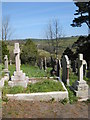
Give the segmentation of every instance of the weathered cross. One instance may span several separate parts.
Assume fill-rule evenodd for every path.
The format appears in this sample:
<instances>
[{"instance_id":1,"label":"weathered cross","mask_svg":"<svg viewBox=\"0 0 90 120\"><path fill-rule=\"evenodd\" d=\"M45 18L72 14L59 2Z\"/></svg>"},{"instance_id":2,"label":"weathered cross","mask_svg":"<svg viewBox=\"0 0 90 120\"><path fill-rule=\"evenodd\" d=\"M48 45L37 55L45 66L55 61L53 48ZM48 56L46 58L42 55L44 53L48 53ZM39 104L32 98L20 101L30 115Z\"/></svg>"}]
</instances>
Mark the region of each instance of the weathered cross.
<instances>
[{"instance_id":1,"label":"weathered cross","mask_svg":"<svg viewBox=\"0 0 90 120\"><path fill-rule=\"evenodd\" d=\"M8 58L6 54L4 58L5 62L5 69L8 70Z\"/></svg>"},{"instance_id":2,"label":"weathered cross","mask_svg":"<svg viewBox=\"0 0 90 120\"><path fill-rule=\"evenodd\" d=\"M83 65L86 64L85 60L83 60L83 54L79 54L79 58L77 59L78 67L78 80L81 81L83 80Z\"/></svg>"},{"instance_id":3,"label":"weathered cross","mask_svg":"<svg viewBox=\"0 0 90 120\"><path fill-rule=\"evenodd\" d=\"M16 69L16 72L19 72L20 70L20 52L19 43L15 43L14 53L15 55Z\"/></svg>"}]
</instances>

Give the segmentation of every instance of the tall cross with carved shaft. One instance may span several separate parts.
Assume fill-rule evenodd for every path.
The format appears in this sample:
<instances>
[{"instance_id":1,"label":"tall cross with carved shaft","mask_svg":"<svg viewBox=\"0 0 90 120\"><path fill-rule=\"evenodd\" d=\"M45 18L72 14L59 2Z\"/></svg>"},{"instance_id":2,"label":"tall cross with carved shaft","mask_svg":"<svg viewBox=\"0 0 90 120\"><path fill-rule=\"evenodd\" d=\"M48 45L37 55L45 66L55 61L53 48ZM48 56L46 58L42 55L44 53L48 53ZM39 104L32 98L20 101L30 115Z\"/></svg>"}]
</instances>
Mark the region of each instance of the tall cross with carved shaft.
<instances>
[{"instance_id":1,"label":"tall cross with carved shaft","mask_svg":"<svg viewBox=\"0 0 90 120\"><path fill-rule=\"evenodd\" d=\"M20 52L19 43L15 43L14 53L15 55L16 69L16 72L19 72L20 70Z\"/></svg>"},{"instance_id":2,"label":"tall cross with carved shaft","mask_svg":"<svg viewBox=\"0 0 90 120\"><path fill-rule=\"evenodd\" d=\"M83 54L79 54L79 58L77 59L78 67L78 80L81 81L83 80L83 65L85 64L85 60L83 60Z\"/></svg>"}]
</instances>

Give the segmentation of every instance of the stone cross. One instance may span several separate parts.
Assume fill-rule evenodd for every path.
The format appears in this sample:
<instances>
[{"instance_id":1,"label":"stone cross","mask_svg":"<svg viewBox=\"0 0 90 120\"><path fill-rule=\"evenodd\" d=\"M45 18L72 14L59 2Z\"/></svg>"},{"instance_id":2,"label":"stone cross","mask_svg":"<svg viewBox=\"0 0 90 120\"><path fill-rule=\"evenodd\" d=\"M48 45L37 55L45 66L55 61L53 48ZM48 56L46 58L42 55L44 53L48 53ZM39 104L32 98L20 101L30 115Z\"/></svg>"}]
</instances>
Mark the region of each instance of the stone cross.
<instances>
[{"instance_id":1,"label":"stone cross","mask_svg":"<svg viewBox=\"0 0 90 120\"><path fill-rule=\"evenodd\" d=\"M8 58L6 54L4 58L5 62L5 70L9 71L8 70Z\"/></svg>"},{"instance_id":2,"label":"stone cross","mask_svg":"<svg viewBox=\"0 0 90 120\"><path fill-rule=\"evenodd\" d=\"M10 60L10 65L12 65L12 60Z\"/></svg>"},{"instance_id":3,"label":"stone cross","mask_svg":"<svg viewBox=\"0 0 90 120\"><path fill-rule=\"evenodd\" d=\"M86 63L84 59L83 61L83 54L79 54L79 58L77 59L78 67L78 80L81 81L83 80L83 65L87 64Z\"/></svg>"},{"instance_id":4,"label":"stone cross","mask_svg":"<svg viewBox=\"0 0 90 120\"><path fill-rule=\"evenodd\" d=\"M19 72L20 70L20 52L19 43L15 43L14 54L15 54L15 58L16 68L16 72Z\"/></svg>"},{"instance_id":5,"label":"stone cross","mask_svg":"<svg viewBox=\"0 0 90 120\"><path fill-rule=\"evenodd\" d=\"M86 76L87 64L86 60L83 60L83 76Z\"/></svg>"},{"instance_id":6,"label":"stone cross","mask_svg":"<svg viewBox=\"0 0 90 120\"><path fill-rule=\"evenodd\" d=\"M43 71L43 58L41 58L41 68Z\"/></svg>"},{"instance_id":7,"label":"stone cross","mask_svg":"<svg viewBox=\"0 0 90 120\"><path fill-rule=\"evenodd\" d=\"M29 81L29 78L25 75L26 74L22 72L24 71L20 70L20 64L21 66L20 59L20 52L19 43L15 43L14 53L15 55L16 71L14 71L14 73L11 77L11 81L8 82L8 85L12 86L11 87L20 85L21 86L25 87L26 88Z\"/></svg>"},{"instance_id":8,"label":"stone cross","mask_svg":"<svg viewBox=\"0 0 90 120\"><path fill-rule=\"evenodd\" d=\"M87 100L88 98L88 85L84 79L83 81L83 65L86 64L85 60L83 60L83 54L79 54L79 56L77 60L78 68L78 80L75 81L75 83L73 83L72 87L73 89L71 90L74 90L76 96L81 99Z\"/></svg>"},{"instance_id":9,"label":"stone cross","mask_svg":"<svg viewBox=\"0 0 90 120\"><path fill-rule=\"evenodd\" d=\"M69 59L67 55L64 55L62 61L62 80L65 84L69 85L69 70L70 66Z\"/></svg>"}]
</instances>

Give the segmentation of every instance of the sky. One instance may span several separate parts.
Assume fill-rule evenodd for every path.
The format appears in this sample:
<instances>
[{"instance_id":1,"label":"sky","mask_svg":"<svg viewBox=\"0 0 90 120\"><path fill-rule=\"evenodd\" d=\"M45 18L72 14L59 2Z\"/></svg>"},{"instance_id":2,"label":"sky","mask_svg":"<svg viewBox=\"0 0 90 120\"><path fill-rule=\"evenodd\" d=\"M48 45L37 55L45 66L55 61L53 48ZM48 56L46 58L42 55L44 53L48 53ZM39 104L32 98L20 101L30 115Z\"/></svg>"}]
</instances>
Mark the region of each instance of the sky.
<instances>
[{"instance_id":1,"label":"sky","mask_svg":"<svg viewBox=\"0 0 90 120\"><path fill-rule=\"evenodd\" d=\"M52 20L56 19L58 20L60 25L62 28L63 32L65 36L72 36L83 35L87 35L88 33L88 28L85 23L84 25L83 23L82 27L74 27L70 26L75 16L74 15L75 11L77 8L73 2L3 2L2 5L2 18L6 18L4 17L9 16L10 20L10 25L12 29L12 33L11 39L21 39L32 38L36 38L41 39L46 38L46 36L45 31L47 30L47 26Z\"/></svg>"}]
</instances>

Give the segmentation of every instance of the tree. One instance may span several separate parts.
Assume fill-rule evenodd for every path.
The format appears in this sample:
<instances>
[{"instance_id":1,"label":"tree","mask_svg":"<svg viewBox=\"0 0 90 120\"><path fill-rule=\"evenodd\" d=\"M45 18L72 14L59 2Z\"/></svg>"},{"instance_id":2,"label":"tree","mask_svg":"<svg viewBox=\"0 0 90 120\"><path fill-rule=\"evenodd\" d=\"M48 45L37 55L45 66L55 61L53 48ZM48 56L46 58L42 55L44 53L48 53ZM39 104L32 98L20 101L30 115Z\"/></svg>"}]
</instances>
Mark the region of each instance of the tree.
<instances>
[{"instance_id":1,"label":"tree","mask_svg":"<svg viewBox=\"0 0 90 120\"><path fill-rule=\"evenodd\" d=\"M49 45L51 47L53 53L55 53L56 55L58 54L59 41L62 36L64 36L62 32L62 27L60 26L59 21L56 19L51 22L50 21L47 28L47 31L46 32L47 34L46 34L46 37L47 37ZM51 42L50 42L51 41ZM50 44L51 43L51 44Z\"/></svg>"},{"instance_id":2,"label":"tree","mask_svg":"<svg viewBox=\"0 0 90 120\"><path fill-rule=\"evenodd\" d=\"M90 1L88 2L75 2L75 4L78 8L79 9L75 11L77 12L73 15L78 15L78 17L76 18L74 18L73 23L70 25L73 27L81 27L83 23L86 23L89 29L89 35L90 33Z\"/></svg>"},{"instance_id":3,"label":"tree","mask_svg":"<svg viewBox=\"0 0 90 120\"><path fill-rule=\"evenodd\" d=\"M55 53L57 58L59 44L59 39L60 41L61 36L63 36L62 32L62 28L61 27L58 20L56 18L53 23L53 35L56 42L55 43Z\"/></svg>"},{"instance_id":4,"label":"tree","mask_svg":"<svg viewBox=\"0 0 90 120\"><path fill-rule=\"evenodd\" d=\"M48 41L49 48L49 52L52 53L53 52L55 48L54 45L53 32L53 27L51 22L50 21L47 27L46 33L46 37Z\"/></svg>"},{"instance_id":5,"label":"tree","mask_svg":"<svg viewBox=\"0 0 90 120\"><path fill-rule=\"evenodd\" d=\"M34 65L37 59L38 53L37 48L33 41L32 42L29 38L24 45L22 49L21 58L21 62L24 64L33 64Z\"/></svg>"},{"instance_id":6,"label":"tree","mask_svg":"<svg viewBox=\"0 0 90 120\"><path fill-rule=\"evenodd\" d=\"M81 53L83 54L84 58L87 62L87 64L90 60L90 35L87 37L83 37L83 41L85 42L82 42L80 38L81 38L81 36L78 40L78 44L79 43L76 50L76 55L78 58L78 54Z\"/></svg>"},{"instance_id":7,"label":"tree","mask_svg":"<svg viewBox=\"0 0 90 120\"><path fill-rule=\"evenodd\" d=\"M5 55L7 55L9 59L10 54L9 53L9 49L8 51L7 45L3 40L2 43L2 61L4 64L4 59Z\"/></svg>"},{"instance_id":8,"label":"tree","mask_svg":"<svg viewBox=\"0 0 90 120\"><path fill-rule=\"evenodd\" d=\"M64 50L62 57L63 55L67 55L68 56L70 60L74 60L74 54L72 50L68 47Z\"/></svg>"},{"instance_id":9,"label":"tree","mask_svg":"<svg viewBox=\"0 0 90 120\"><path fill-rule=\"evenodd\" d=\"M2 25L2 41L5 40L5 42L8 38L9 40L12 34L12 32L10 24L10 18L7 16L3 18Z\"/></svg>"}]
</instances>

